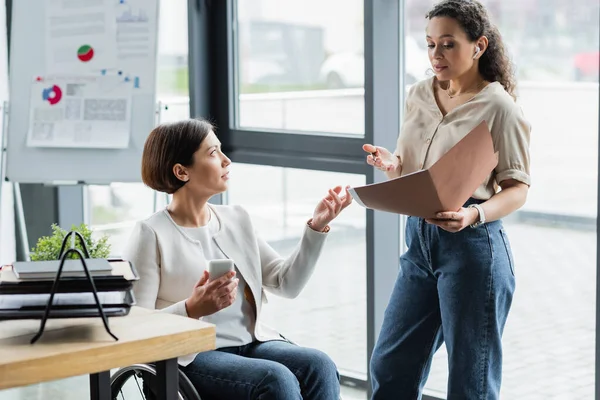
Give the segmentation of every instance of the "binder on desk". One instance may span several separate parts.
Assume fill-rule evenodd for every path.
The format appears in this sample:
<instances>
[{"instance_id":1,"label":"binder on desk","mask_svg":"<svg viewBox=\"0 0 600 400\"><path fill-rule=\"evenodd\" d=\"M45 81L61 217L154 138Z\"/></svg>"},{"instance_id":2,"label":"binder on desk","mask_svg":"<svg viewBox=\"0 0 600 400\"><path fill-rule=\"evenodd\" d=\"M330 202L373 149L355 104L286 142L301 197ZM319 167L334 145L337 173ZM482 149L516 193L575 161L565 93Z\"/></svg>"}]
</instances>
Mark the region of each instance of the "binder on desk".
<instances>
[{"instance_id":1,"label":"binder on desk","mask_svg":"<svg viewBox=\"0 0 600 400\"><path fill-rule=\"evenodd\" d=\"M131 263L124 260L109 260L110 270L104 275L92 277L87 264L91 260L83 237L78 232L70 231L63 240L56 272L54 279L18 279L15 275L12 266L3 267L0 271L0 320L13 319L41 319L40 329L30 342L35 343L41 336L48 318L68 318L101 317L106 330L114 339L119 340L110 330L107 317L127 315L135 301L132 290L132 282L140 278ZM81 265L82 277L62 277L67 257L74 253ZM75 247L75 236L80 240L85 255ZM35 261L23 264L26 268L35 269ZM67 240L72 237L71 247L65 251Z\"/></svg>"},{"instance_id":2,"label":"binder on desk","mask_svg":"<svg viewBox=\"0 0 600 400\"><path fill-rule=\"evenodd\" d=\"M49 260L47 261L39 261L35 262L27 261L14 262L12 266L13 272L17 279L24 280L29 280L54 279L58 270L61 260ZM87 264L88 270L91 276L98 276L111 274L112 268L107 259L88 259ZM73 277L85 277L85 273L81 266L81 262L76 259L71 259L64 262L62 278Z\"/></svg>"},{"instance_id":3,"label":"binder on desk","mask_svg":"<svg viewBox=\"0 0 600 400\"><path fill-rule=\"evenodd\" d=\"M98 276L94 276L94 282L98 292L113 291L121 291L131 289L133 282L140 279L136 269L129 261L113 259L114 260L108 260L113 269L109 274ZM54 277L51 279L19 280L14 273L11 265L6 265L0 271L0 295L5 294L33 294L50 293L54 282ZM86 277L61 277L61 283L56 290L57 293L73 293L88 292L90 289L90 285Z\"/></svg>"},{"instance_id":4,"label":"binder on desk","mask_svg":"<svg viewBox=\"0 0 600 400\"><path fill-rule=\"evenodd\" d=\"M0 319L39 319L43 318L51 294L0 294ZM98 317L98 309L91 292L82 293L57 293L52 302L50 318L73 318ZM134 296L131 290L111 292L98 292L98 298L104 312L107 317L127 315L131 306L135 304Z\"/></svg>"}]
</instances>

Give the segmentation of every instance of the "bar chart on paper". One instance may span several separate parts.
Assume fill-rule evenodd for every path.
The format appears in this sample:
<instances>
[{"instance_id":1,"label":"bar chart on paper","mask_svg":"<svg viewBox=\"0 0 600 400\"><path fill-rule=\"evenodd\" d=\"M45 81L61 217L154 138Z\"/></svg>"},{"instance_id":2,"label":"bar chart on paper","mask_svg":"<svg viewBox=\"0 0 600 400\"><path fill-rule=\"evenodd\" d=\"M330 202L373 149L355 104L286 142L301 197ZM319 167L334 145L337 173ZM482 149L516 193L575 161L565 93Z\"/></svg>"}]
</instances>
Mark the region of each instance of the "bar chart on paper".
<instances>
[{"instance_id":1,"label":"bar chart on paper","mask_svg":"<svg viewBox=\"0 0 600 400\"><path fill-rule=\"evenodd\" d=\"M115 19L117 26L117 58L120 72L126 80L133 82L137 94L150 94L154 92L155 86L155 70L144 67L151 63L155 63L156 55L156 35L158 23L158 0L119 0L116 9Z\"/></svg>"},{"instance_id":2,"label":"bar chart on paper","mask_svg":"<svg viewBox=\"0 0 600 400\"><path fill-rule=\"evenodd\" d=\"M138 6L135 1L127 0L119 0L116 18L117 22L127 23L128 22L149 22L149 17L144 7Z\"/></svg>"}]
</instances>

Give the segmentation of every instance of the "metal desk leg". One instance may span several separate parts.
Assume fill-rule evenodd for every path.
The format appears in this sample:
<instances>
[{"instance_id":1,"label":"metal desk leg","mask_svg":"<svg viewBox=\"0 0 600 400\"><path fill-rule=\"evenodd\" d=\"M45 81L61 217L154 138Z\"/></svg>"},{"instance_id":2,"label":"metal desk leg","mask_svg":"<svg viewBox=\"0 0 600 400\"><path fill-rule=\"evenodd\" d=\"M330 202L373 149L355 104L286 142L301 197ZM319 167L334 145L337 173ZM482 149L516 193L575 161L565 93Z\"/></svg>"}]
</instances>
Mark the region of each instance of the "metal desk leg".
<instances>
[{"instance_id":1,"label":"metal desk leg","mask_svg":"<svg viewBox=\"0 0 600 400\"><path fill-rule=\"evenodd\" d=\"M111 400L110 375L110 371L105 371L98 373L94 374L90 374L90 400Z\"/></svg>"},{"instance_id":2,"label":"metal desk leg","mask_svg":"<svg viewBox=\"0 0 600 400\"><path fill-rule=\"evenodd\" d=\"M156 362L157 382L157 399L174 400L178 400L178 388L179 384L178 380L179 376L177 358L170 359Z\"/></svg>"}]
</instances>

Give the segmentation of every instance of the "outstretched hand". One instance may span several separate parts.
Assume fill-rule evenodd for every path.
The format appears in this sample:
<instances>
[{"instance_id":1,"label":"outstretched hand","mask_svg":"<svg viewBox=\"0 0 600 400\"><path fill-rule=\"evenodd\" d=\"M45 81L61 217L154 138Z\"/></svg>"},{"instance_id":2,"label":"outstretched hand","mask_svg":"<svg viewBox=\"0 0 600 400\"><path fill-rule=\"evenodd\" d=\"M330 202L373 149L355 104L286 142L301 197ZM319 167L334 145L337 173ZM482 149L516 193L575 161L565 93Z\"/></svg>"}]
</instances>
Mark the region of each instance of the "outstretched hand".
<instances>
[{"instance_id":1,"label":"outstretched hand","mask_svg":"<svg viewBox=\"0 0 600 400\"><path fill-rule=\"evenodd\" d=\"M344 195L340 196L342 189L341 185L328 190L328 195L321 200L316 207L312 217L311 227L317 231L323 231L329 223L339 215L341 211L347 207L352 202L352 198L349 192L348 193L349 186L346 187Z\"/></svg>"},{"instance_id":2,"label":"outstretched hand","mask_svg":"<svg viewBox=\"0 0 600 400\"><path fill-rule=\"evenodd\" d=\"M400 163L400 159L384 147L376 146L369 144L364 144L363 149L365 152L370 153L367 157L366 162L370 165L375 167L385 172L390 172L398 170Z\"/></svg>"}]
</instances>

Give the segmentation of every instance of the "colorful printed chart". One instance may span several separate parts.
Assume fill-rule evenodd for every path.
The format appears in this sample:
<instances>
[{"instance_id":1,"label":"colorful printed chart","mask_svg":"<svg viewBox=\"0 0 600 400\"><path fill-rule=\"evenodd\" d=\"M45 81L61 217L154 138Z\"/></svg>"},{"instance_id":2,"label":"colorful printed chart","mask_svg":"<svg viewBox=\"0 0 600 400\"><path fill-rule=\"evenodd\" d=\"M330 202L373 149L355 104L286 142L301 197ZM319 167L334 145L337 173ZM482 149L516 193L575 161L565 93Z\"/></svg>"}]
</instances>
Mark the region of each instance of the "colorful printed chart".
<instances>
[{"instance_id":1,"label":"colorful printed chart","mask_svg":"<svg viewBox=\"0 0 600 400\"><path fill-rule=\"evenodd\" d=\"M84 45L80 46L77 52L77 56L81 62L88 62L92 59L94 55L94 51L92 47L86 44L87 45Z\"/></svg>"},{"instance_id":2,"label":"colorful printed chart","mask_svg":"<svg viewBox=\"0 0 600 400\"><path fill-rule=\"evenodd\" d=\"M29 114L29 125L26 145L30 147L126 149L129 145L131 134L131 117L133 85L124 81L120 76L64 75L51 75L34 79L31 86L31 100Z\"/></svg>"},{"instance_id":3,"label":"colorful printed chart","mask_svg":"<svg viewBox=\"0 0 600 400\"><path fill-rule=\"evenodd\" d=\"M55 105L60 102L60 101L62 97L62 91L59 86L55 85L51 86L53 87L47 88L42 90L42 97L44 101L49 101L47 102L51 105Z\"/></svg>"}]
</instances>

